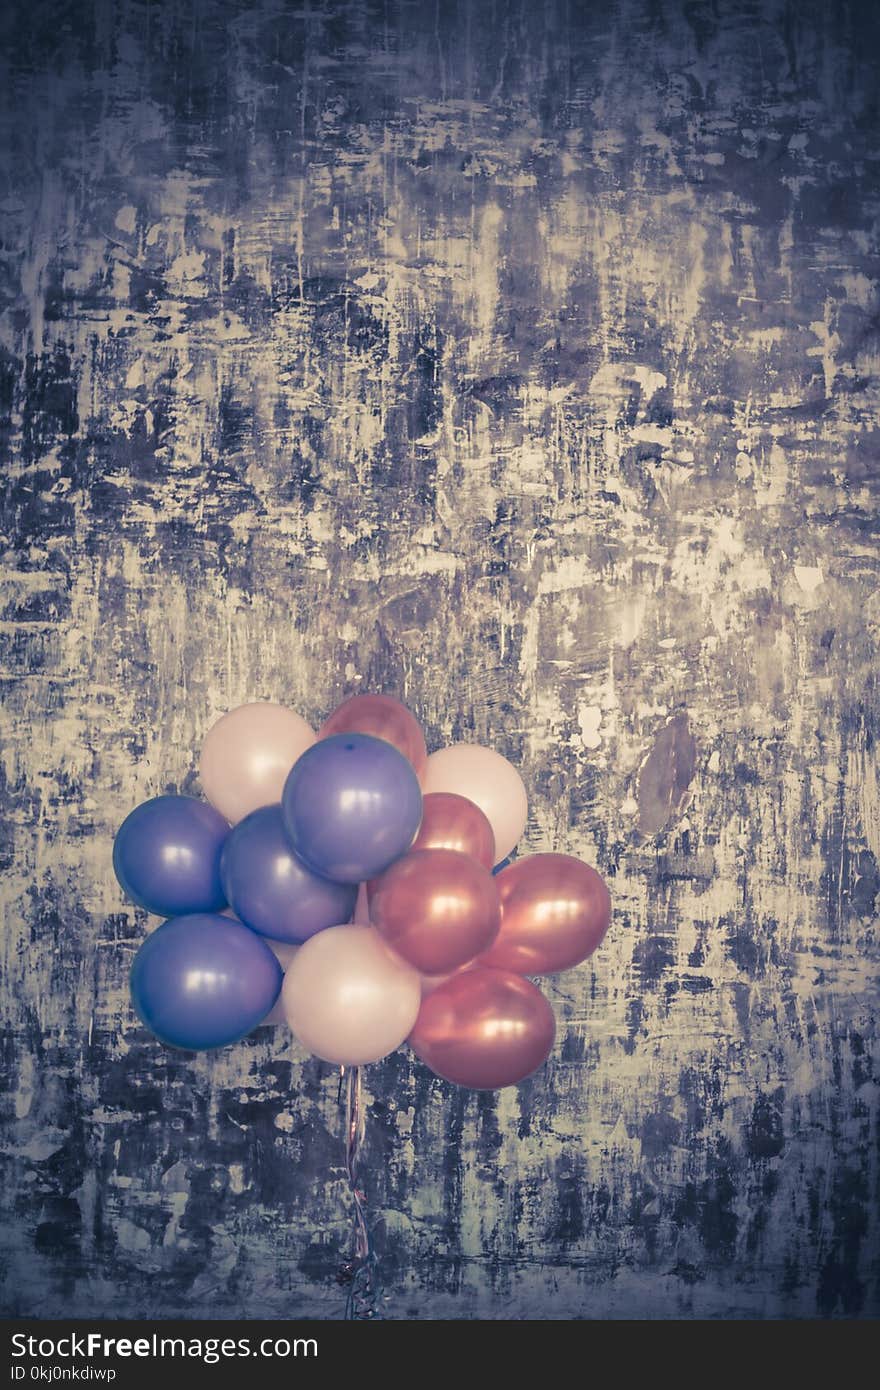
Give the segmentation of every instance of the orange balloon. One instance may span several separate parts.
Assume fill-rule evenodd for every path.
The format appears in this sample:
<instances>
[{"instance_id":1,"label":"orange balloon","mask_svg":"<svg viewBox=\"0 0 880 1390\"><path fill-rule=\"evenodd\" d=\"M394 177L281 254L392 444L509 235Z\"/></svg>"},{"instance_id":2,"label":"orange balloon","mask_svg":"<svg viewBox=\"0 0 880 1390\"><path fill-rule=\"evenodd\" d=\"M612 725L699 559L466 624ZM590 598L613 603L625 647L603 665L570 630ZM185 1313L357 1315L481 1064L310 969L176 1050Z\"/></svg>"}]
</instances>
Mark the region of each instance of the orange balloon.
<instances>
[{"instance_id":1,"label":"orange balloon","mask_svg":"<svg viewBox=\"0 0 880 1390\"><path fill-rule=\"evenodd\" d=\"M484 813L474 802L455 793L440 792L423 795L422 823L411 849L445 848L467 854L491 870L495 862L495 840L491 825Z\"/></svg>"},{"instance_id":2,"label":"orange balloon","mask_svg":"<svg viewBox=\"0 0 880 1390\"><path fill-rule=\"evenodd\" d=\"M427 748L422 730L412 713L400 702L392 697L379 694L354 695L341 704L328 718L318 732L317 738L322 739L331 735L355 732L382 739L396 747L410 762L419 776L427 764Z\"/></svg>"},{"instance_id":3,"label":"orange balloon","mask_svg":"<svg viewBox=\"0 0 880 1390\"><path fill-rule=\"evenodd\" d=\"M556 1026L551 1006L534 984L511 972L476 967L446 980L423 999L409 1042L417 1056L439 1076L456 1084L479 1089L494 1089L518 1083L542 1065L552 1049Z\"/></svg>"},{"instance_id":4,"label":"orange balloon","mask_svg":"<svg viewBox=\"0 0 880 1390\"><path fill-rule=\"evenodd\" d=\"M567 969L583 961L598 947L610 923L611 906L609 892L602 878L592 867L573 857L553 852L519 858L495 876L501 902L501 926L493 945L480 959L479 964L514 971L522 975L544 974Z\"/></svg>"},{"instance_id":5,"label":"orange balloon","mask_svg":"<svg viewBox=\"0 0 880 1390\"><path fill-rule=\"evenodd\" d=\"M457 851L445 849L427 849L408 852L370 884L369 903L371 921L391 948L405 961L427 975L443 975L474 959L490 946L499 928L499 900L495 879L477 860Z\"/></svg>"}]
</instances>

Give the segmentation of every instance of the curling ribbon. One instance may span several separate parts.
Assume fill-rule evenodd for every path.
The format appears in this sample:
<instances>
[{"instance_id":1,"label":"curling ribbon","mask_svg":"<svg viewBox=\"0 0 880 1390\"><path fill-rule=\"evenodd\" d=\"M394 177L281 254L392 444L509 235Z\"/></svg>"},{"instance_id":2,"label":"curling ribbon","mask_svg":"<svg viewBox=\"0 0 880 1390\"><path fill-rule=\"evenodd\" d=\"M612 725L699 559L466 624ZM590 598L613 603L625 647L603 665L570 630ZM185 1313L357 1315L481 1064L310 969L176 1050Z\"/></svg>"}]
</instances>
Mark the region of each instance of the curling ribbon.
<instances>
[{"instance_id":1,"label":"curling ribbon","mask_svg":"<svg viewBox=\"0 0 880 1390\"><path fill-rule=\"evenodd\" d=\"M353 1206L354 1247L352 1258L341 1265L337 1282L348 1286L345 1320L378 1320L382 1316L377 1306L380 1292L376 1277L376 1257L366 1216L366 1198L358 1180L358 1169L365 1130L362 1084L362 1068L341 1066L340 1071L340 1095L345 1086L345 1132L346 1170Z\"/></svg>"}]
</instances>

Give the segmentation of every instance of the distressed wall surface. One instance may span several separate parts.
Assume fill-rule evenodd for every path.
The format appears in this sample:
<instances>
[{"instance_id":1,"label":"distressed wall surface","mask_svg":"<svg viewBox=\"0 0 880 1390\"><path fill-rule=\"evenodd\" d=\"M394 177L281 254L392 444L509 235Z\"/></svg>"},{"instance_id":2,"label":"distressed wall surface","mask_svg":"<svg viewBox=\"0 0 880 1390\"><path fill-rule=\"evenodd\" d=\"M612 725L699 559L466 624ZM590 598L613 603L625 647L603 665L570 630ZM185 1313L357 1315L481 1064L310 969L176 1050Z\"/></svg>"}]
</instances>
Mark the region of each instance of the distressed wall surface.
<instances>
[{"instance_id":1,"label":"distressed wall surface","mask_svg":"<svg viewBox=\"0 0 880 1390\"><path fill-rule=\"evenodd\" d=\"M5 476L2 523L4 1137L1 1141L5 1311L44 1315L338 1317L343 1300L334 1278L348 1235L336 1076L273 1028L213 1057L166 1051L131 1016L125 977L149 920L123 903L110 871L111 833L134 802L163 790L194 790L199 737L220 711L250 698L279 698L316 720L358 688L400 693L424 720L432 747L459 737L492 743L521 765L533 802L526 846L583 854L608 874L617 907L610 937L590 963L547 984L560 1026L552 1061L528 1084L496 1095L455 1091L402 1052L372 1070L366 1187L381 1233L389 1317L874 1316L878 1313L877 971L880 486L877 29L870 4L783 0L286 4L281 1L71 5L35 1L1 11L0 420Z\"/></svg>"}]
</instances>

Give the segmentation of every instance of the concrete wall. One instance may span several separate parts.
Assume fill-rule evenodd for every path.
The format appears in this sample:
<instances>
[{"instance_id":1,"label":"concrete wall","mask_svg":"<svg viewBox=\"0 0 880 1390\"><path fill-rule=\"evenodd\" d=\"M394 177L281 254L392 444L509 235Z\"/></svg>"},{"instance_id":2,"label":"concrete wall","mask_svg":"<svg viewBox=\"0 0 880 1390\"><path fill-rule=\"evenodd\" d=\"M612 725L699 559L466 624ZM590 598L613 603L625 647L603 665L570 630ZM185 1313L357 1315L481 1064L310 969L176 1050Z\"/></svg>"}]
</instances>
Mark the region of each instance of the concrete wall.
<instances>
[{"instance_id":1,"label":"concrete wall","mask_svg":"<svg viewBox=\"0 0 880 1390\"><path fill-rule=\"evenodd\" d=\"M532 800L526 848L584 855L610 878L616 913L606 944L586 966L546 983L560 1026L551 1063L518 1090L467 1094L434 1079L405 1049L371 1070L365 1185L380 1233L386 1315L403 1319L877 1315L877 894L880 823L876 753L878 593L877 31L870 4L771 0L288 4L281 1L4 6L0 208L0 435L6 476L2 521L2 933L8 1128L2 1145L6 1312L59 1315L338 1317L344 1299L334 1279L349 1237L336 1076L273 1028L216 1055L175 1054L155 1042L131 1015L126 973L150 922L124 902L110 870L112 832L135 802L163 790L195 790L199 739L218 713L249 698L280 699L316 721L357 689L399 693L424 721L431 746L468 738L492 744L521 766Z\"/></svg>"}]
</instances>

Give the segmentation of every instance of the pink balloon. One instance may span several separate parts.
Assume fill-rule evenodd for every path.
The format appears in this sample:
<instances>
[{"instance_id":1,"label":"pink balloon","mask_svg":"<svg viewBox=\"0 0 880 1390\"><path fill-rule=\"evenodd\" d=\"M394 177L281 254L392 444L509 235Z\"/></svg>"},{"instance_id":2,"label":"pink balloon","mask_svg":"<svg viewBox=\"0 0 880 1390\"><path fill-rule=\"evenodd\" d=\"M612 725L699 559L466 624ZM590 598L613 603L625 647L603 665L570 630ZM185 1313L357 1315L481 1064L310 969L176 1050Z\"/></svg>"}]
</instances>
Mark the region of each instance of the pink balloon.
<instances>
[{"instance_id":1,"label":"pink balloon","mask_svg":"<svg viewBox=\"0 0 880 1390\"><path fill-rule=\"evenodd\" d=\"M327 928L307 940L298 951L285 976L281 997L289 1025L300 1043L313 1054L334 1064L352 1066L375 1062L402 1045L411 1030L421 1007L420 975L392 953L372 927L352 924Z\"/></svg>"},{"instance_id":2,"label":"pink balloon","mask_svg":"<svg viewBox=\"0 0 880 1390\"><path fill-rule=\"evenodd\" d=\"M205 794L210 803L234 824L259 807L280 802L287 775L302 753L315 742L314 732L302 717L293 711L273 703L250 703L228 712L209 729L202 746L200 764L200 777Z\"/></svg>"},{"instance_id":3,"label":"pink balloon","mask_svg":"<svg viewBox=\"0 0 880 1390\"><path fill-rule=\"evenodd\" d=\"M554 1013L548 1001L531 982L510 972L476 966L447 980L425 997L409 1042L417 1056L438 1075L459 1085L479 1089L494 1089L516 1084L536 1070L549 1056L555 1037Z\"/></svg>"},{"instance_id":4,"label":"pink balloon","mask_svg":"<svg viewBox=\"0 0 880 1390\"><path fill-rule=\"evenodd\" d=\"M421 779L423 794L450 792L469 799L483 811L494 832L496 862L503 860L517 844L526 826L528 809L525 787L518 772L509 761L493 750L479 745L462 743L449 746L430 755Z\"/></svg>"},{"instance_id":5,"label":"pink balloon","mask_svg":"<svg viewBox=\"0 0 880 1390\"><path fill-rule=\"evenodd\" d=\"M476 958L490 947L500 928L500 904L495 879L478 861L458 851L443 849L413 850L396 861L372 883L369 904L371 921L391 948L414 967L428 974L448 973Z\"/></svg>"},{"instance_id":6,"label":"pink balloon","mask_svg":"<svg viewBox=\"0 0 880 1390\"><path fill-rule=\"evenodd\" d=\"M494 876L501 902L501 926L494 942L478 963L527 975L542 975L571 968L586 959L599 946L611 921L611 902L608 888L595 869L572 856L552 852L521 857Z\"/></svg>"},{"instance_id":7,"label":"pink balloon","mask_svg":"<svg viewBox=\"0 0 880 1390\"><path fill-rule=\"evenodd\" d=\"M317 737L321 739L339 733L358 732L382 739L392 744L411 762L417 774L422 773L427 757L427 752L424 734L413 714L396 698L380 694L363 694L350 697L333 712L319 730Z\"/></svg>"},{"instance_id":8,"label":"pink balloon","mask_svg":"<svg viewBox=\"0 0 880 1390\"><path fill-rule=\"evenodd\" d=\"M410 849L444 848L462 852L476 859L490 871L496 862L495 846L492 828L483 812L473 802L453 793L445 792L423 796L421 825Z\"/></svg>"}]
</instances>

